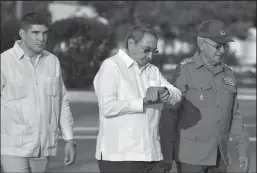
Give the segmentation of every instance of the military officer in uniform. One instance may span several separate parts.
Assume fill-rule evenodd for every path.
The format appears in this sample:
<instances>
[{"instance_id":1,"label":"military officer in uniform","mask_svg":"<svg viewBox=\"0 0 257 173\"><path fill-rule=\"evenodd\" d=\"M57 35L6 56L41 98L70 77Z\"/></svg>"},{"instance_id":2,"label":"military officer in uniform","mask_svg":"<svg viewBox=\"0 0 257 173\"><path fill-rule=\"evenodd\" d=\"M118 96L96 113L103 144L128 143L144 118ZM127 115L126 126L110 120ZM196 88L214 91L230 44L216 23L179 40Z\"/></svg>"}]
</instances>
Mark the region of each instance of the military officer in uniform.
<instances>
[{"instance_id":1,"label":"military officer in uniform","mask_svg":"<svg viewBox=\"0 0 257 173\"><path fill-rule=\"evenodd\" d=\"M215 172L226 172L231 159L227 156L227 144L230 137L236 141L239 155L240 165L246 172L249 168L249 163L247 153L249 142L249 138L244 129L242 122L242 116L239 111L239 106L237 98L237 93L236 80L231 69L227 65L222 62L223 57L228 47L228 42L234 41L228 37L228 31L223 22L216 20L208 20L201 24L198 33L197 41L198 49L192 57L184 59L176 68L173 77L173 84L182 91L183 99L176 107L178 120L176 129L177 133L176 137L175 156L179 172L206 172L210 171Z\"/></svg>"}]
</instances>

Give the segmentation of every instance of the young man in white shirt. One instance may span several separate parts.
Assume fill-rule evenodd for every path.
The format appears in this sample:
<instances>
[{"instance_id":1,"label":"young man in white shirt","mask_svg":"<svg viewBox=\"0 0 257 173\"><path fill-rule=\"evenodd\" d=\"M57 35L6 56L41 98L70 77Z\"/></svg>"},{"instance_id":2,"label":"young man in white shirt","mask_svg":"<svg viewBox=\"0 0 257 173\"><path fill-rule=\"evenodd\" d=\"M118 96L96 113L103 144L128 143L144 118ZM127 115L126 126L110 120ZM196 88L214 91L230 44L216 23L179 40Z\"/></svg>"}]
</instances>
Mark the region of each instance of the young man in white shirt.
<instances>
[{"instance_id":1,"label":"young man in white shirt","mask_svg":"<svg viewBox=\"0 0 257 173\"><path fill-rule=\"evenodd\" d=\"M126 49L121 50L115 55L105 60L102 64L97 74L94 79L94 86L98 101L99 109L100 126L97 140L96 153L96 158L98 161L100 172L163 172L160 168L160 164L163 159L160 144L159 129L159 122L163 103L175 104L181 100L181 92L171 84L163 77L158 68L150 63L153 55L158 53L157 46L158 37L156 32L153 27L147 24L141 24L132 27L128 33L126 40Z\"/></svg>"},{"instance_id":2,"label":"young man in white shirt","mask_svg":"<svg viewBox=\"0 0 257 173\"><path fill-rule=\"evenodd\" d=\"M63 136L66 141L65 150L65 155L64 164L68 165L74 162L75 154L75 143L72 129L73 119L70 109L67 92L63 80L59 61L57 57L44 49L47 38L48 24L46 17L39 13L32 12L24 15L21 21L21 26L19 33L21 40L17 40L13 47L1 54L1 164L4 172L45 172L49 161L49 156L55 156L57 151L59 133L58 128L62 131Z\"/></svg>"}]
</instances>

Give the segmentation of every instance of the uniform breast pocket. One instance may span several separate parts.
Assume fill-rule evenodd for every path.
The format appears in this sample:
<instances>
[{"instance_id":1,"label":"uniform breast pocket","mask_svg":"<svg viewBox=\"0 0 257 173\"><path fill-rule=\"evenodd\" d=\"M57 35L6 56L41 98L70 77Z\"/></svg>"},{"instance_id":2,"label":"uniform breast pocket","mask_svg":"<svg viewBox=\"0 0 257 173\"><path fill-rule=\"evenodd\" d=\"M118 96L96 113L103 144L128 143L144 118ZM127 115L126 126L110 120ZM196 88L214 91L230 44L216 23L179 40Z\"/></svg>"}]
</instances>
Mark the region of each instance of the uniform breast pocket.
<instances>
[{"instance_id":1,"label":"uniform breast pocket","mask_svg":"<svg viewBox=\"0 0 257 173\"><path fill-rule=\"evenodd\" d=\"M134 98L138 95L137 94L136 90L135 90L130 82L125 80L121 80L119 84L118 93L118 98L122 100L125 99Z\"/></svg>"},{"instance_id":2,"label":"uniform breast pocket","mask_svg":"<svg viewBox=\"0 0 257 173\"><path fill-rule=\"evenodd\" d=\"M60 77L52 77L46 76L45 78L44 76L45 83L44 85L46 94L50 96L58 96L60 92L61 88L60 83Z\"/></svg>"},{"instance_id":3,"label":"uniform breast pocket","mask_svg":"<svg viewBox=\"0 0 257 173\"><path fill-rule=\"evenodd\" d=\"M23 98L27 97L28 93L28 89L25 83L25 80L24 79L20 79L18 80L12 81L8 81L6 90L7 90L8 101L9 100L19 100Z\"/></svg>"},{"instance_id":4,"label":"uniform breast pocket","mask_svg":"<svg viewBox=\"0 0 257 173\"><path fill-rule=\"evenodd\" d=\"M211 84L207 83L208 84L197 84L189 85L189 88L186 96L187 100L191 102L193 105L198 106L207 106L209 104L211 97L211 88L212 88Z\"/></svg>"},{"instance_id":5,"label":"uniform breast pocket","mask_svg":"<svg viewBox=\"0 0 257 173\"><path fill-rule=\"evenodd\" d=\"M221 87L219 92L220 104L223 107L232 108L234 95L236 91L236 89L232 87L228 88L224 87Z\"/></svg>"}]
</instances>

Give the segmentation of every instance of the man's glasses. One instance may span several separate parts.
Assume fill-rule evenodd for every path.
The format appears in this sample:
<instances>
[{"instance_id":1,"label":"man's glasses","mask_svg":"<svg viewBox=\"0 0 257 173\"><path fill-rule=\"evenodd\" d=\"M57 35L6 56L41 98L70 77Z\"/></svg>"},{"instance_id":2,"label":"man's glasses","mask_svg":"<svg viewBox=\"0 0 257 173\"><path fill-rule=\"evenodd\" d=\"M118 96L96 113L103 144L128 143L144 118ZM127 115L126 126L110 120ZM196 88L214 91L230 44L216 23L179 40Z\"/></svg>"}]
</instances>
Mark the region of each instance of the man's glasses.
<instances>
[{"instance_id":1,"label":"man's glasses","mask_svg":"<svg viewBox=\"0 0 257 173\"><path fill-rule=\"evenodd\" d=\"M143 52L146 54L149 54L151 51L153 55L157 55L159 52L160 51L156 49L146 48L142 50L144 51ZM139 42L138 43L143 47L147 47L143 45Z\"/></svg>"},{"instance_id":2,"label":"man's glasses","mask_svg":"<svg viewBox=\"0 0 257 173\"><path fill-rule=\"evenodd\" d=\"M216 44L214 45L209 42L208 43L206 40L204 41L215 48L217 49L215 50L219 50L223 47L226 51L228 49L229 45L227 43L221 44Z\"/></svg>"}]
</instances>

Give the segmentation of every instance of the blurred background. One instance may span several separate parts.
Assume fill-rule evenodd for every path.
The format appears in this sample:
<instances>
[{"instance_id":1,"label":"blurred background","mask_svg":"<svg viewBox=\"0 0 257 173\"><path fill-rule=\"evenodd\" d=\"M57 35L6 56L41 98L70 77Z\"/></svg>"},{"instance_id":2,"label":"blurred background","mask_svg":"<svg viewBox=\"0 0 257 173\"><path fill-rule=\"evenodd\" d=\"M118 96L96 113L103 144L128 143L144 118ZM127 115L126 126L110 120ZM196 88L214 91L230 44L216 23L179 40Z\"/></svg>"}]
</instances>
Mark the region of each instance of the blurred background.
<instances>
[{"instance_id":1,"label":"blurred background","mask_svg":"<svg viewBox=\"0 0 257 173\"><path fill-rule=\"evenodd\" d=\"M1 1L1 52L11 48L18 37L18 21L25 12L38 11L46 15L51 23L47 49L58 57L61 63L63 71L63 77L68 89L75 89L88 90L92 89L92 80L98 70L101 63L104 59L116 53L118 49L123 46L124 40L129 27L133 24L141 22L151 23L159 33L158 49L160 50L160 54L154 57L153 63L159 67L167 78L170 78L172 71L181 60L190 56L194 53L196 46L196 39L197 29L202 22L208 19L216 19L221 20L226 23L229 28L229 32L236 42L230 43L229 51L224 61L228 65L232 67L236 74L239 86L256 87L256 2L254 1L179 1L39 1Z\"/></svg>"},{"instance_id":2,"label":"blurred background","mask_svg":"<svg viewBox=\"0 0 257 173\"><path fill-rule=\"evenodd\" d=\"M235 42L230 43L228 52L224 60L226 64L230 66L235 73L238 86L238 97L244 126L249 134L251 144L249 148L249 156L251 160L249 172L256 172L256 1L1 1L1 52L13 47L15 41L18 37L19 26L18 21L25 13L35 11L45 14L51 23L49 35L46 49L56 55L60 59L65 84L68 90L71 111L74 118L74 135L77 142L77 151L76 162L72 165L67 167L63 166L64 150L64 141L60 140L57 156L52 158L47 172L99 172L97 163L94 157L99 124L98 106L97 101L92 85L93 79L103 60L116 53L118 49L123 47L126 34L132 24L143 22L153 25L159 33L158 48L161 53L153 58L153 64L157 65L167 79L171 79L172 72L181 60L194 54L196 47L196 36L199 25L204 21L210 19L218 19L227 24L229 31ZM169 140L173 137L171 129L173 118L170 114L169 109L164 109L161 116L160 125L165 130L161 133L161 139ZM232 155L233 165L229 168L229 172L242 172L238 167L238 154L233 141L229 145L229 151ZM176 173L176 164L171 171Z\"/></svg>"}]
</instances>

